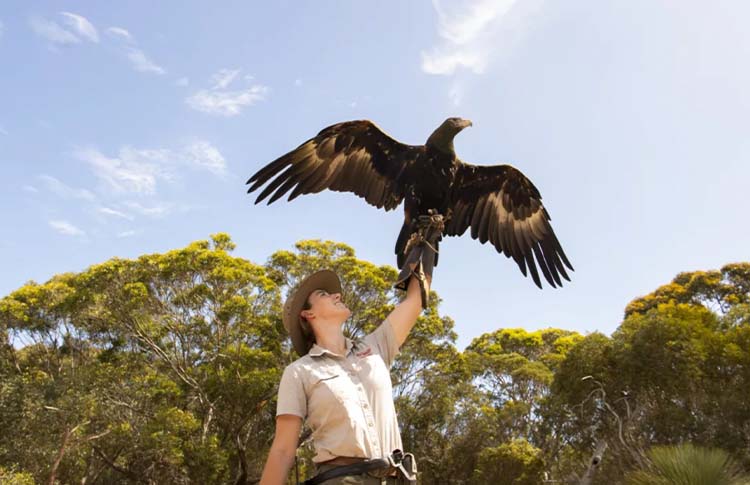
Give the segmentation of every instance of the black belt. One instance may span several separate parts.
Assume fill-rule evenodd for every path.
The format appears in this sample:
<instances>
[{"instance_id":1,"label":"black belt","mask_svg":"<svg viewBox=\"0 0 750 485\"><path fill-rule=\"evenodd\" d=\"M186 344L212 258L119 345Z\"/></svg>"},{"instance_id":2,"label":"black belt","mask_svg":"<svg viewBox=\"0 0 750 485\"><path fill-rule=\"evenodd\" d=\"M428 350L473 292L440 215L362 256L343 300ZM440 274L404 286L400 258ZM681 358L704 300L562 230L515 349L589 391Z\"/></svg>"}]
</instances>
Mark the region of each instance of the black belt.
<instances>
[{"instance_id":1,"label":"black belt","mask_svg":"<svg viewBox=\"0 0 750 485\"><path fill-rule=\"evenodd\" d=\"M409 483L416 484L416 475L411 474L405 468L402 462L405 455L401 450L394 450L392 454L385 459L377 459L367 460L350 465L336 467L319 474L305 481L302 485L317 485L331 479L343 476L360 475L375 470L394 467Z\"/></svg>"},{"instance_id":2,"label":"black belt","mask_svg":"<svg viewBox=\"0 0 750 485\"><path fill-rule=\"evenodd\" d=\"M358 475L375 470L391 467L390 461L383 459L374 459L372 460L367 460L350 465L336 467L319 474L305 481L302 485L317 485L323 483L328 480L344 476Z\"/></svg>"}]
</instances>

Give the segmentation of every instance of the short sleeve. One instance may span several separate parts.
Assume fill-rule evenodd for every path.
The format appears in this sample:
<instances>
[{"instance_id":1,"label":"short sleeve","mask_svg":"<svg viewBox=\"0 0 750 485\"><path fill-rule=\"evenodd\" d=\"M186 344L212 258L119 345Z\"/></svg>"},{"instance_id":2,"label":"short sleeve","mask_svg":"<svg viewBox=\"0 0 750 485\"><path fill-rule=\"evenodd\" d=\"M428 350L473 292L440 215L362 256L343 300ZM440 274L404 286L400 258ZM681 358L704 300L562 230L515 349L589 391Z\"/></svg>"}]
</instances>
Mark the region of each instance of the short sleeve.
<instances>
[{"instance_id":1,"label":"short sleeve","mask_svg":"<svg viewBox=\"0 0 750 485\"><path fill-rule=\"evenodd\" d=\"M278 395L276 416L284 414L289 414L298 416L304 419L307 414L307 400L302 381L297 366L290 365L284 370L279 387Z\"/></svg>"},{"instance_id":2,"label":"short sleeve","mask_svg":"<svg viewBox=\"0 0 750 485\"><path fill-rule=\"evenodd\" d=\"M389 368L392 364L399 352L399 348L393 327L387 319L379 326L379 327L370 334L366 336L364 340L371 345L376 348L379 354Z\"/></svg>"}]
</instances>

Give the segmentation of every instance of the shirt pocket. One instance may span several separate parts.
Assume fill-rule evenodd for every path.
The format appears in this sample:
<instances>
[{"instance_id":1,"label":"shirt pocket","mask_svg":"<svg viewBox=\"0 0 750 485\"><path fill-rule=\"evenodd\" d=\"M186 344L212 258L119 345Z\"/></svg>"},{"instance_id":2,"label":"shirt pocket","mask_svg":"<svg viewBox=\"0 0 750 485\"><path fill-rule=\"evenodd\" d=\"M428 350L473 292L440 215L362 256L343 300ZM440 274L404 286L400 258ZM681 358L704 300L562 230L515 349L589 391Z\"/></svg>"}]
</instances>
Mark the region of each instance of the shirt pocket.
<instances>
[{"instance_id":1,"label":"shirt pocket","mask_svg":"<svg viewBox=\"0 0 750 485\"><path fill-rule=\"evenodd\" d=\"M339 404L344 404L348 400L347 396L348 394L347 377L345 372L322 372L316 375L312 386L311 395L311 401L315 401L319 405L327 407Z\"/></svg>"}]
</instances>

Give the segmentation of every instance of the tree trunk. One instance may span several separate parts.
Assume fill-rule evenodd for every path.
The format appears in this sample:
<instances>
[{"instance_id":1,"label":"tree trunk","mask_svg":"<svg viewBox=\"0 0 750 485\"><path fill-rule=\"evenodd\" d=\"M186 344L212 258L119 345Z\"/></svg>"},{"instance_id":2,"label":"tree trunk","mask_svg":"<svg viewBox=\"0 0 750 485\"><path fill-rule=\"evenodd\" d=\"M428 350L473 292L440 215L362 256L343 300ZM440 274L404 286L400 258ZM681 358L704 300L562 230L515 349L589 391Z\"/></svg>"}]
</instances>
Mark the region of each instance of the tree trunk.
<instances>
[{"instance_id":1,"label":"tree trunk","mask_svg":"<svg viewBox=\"0 0 750 485\"><path fill-rule=\"evenodd\" d=\"M50 476L48 481L48 485L54 485L56 481L56 476L59 465L65 453L69 438L73 430L74 430L79 426L77 426L71 430L67 430L65 431L60 449L50 471Z\"/></svg>"}]
</instances>

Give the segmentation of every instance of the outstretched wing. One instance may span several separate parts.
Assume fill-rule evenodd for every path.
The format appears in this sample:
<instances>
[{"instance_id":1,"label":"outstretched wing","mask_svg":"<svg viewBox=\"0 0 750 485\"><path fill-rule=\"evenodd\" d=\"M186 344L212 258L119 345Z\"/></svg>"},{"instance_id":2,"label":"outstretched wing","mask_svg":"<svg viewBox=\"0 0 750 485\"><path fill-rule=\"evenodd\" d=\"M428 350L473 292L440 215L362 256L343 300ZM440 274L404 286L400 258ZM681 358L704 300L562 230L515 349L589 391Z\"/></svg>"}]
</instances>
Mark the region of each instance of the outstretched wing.
<instances>
[{"instance_id":1,"label":"outstretched wing","mask_svg":"<svg viewBox=\"0 0 750 485\"><path fill-rule=\"evenodd\" d=\"M472 238L477 239L483 244L488 241L500 252L514 259L523 274L527 276L527 268L537 286L542 287L536 265L553 288L562 284L560 276L570 281L565 268L573 269L551 227L549 214L542 204L539 192L532 182L511 165L481 166L461 163L454 183L452 195L452 216L445 228L445 235L462 235L470 226Z\"/></svg>"},{"instance_id":2,"label":"outstretched wing","mask_svg":"<svg viewBox=\"0 0 750 485\"><path fill-rule=\"evenodd\" d=\"M246 184L252 184L247 193L253 192L273 178L256 199L257 204L273 193L267 203L270 204L291 190L289 201L303 194L316 193L326 189L344 192L353 192L374 206L388 210L396 208L404 198L405 186L400 182L402 173L417 157L424 147L403 144L391 138L370 121L361 120L340 123L325 128L315 137L305 142L297 148L267 165L252 176Z\"/></svg>"}]
</instances>

